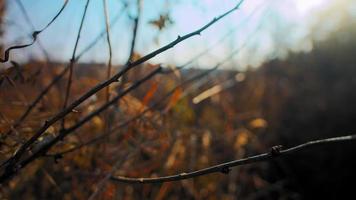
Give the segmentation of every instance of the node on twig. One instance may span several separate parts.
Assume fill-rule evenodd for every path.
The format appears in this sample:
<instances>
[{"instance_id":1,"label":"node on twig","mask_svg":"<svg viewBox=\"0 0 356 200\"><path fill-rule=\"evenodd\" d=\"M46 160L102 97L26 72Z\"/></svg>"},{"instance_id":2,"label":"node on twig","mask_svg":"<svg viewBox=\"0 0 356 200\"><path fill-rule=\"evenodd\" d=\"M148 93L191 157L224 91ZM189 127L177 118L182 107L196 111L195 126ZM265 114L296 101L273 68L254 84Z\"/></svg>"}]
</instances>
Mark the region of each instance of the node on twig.
<instances>
[{"instance_id":1,"label":"node on twig","mask_svg":"<svg viewBox=\"0 0 356 200\"><path fill-rule=\"evenodd\" d=\"M222 167L221 169L221 173L226 174L230 174L228 173L232 170L228 167Z\"/></svg>"},{"instance_id":2,"label":"node on twig","mask_svg":"<svg viewBox=\"0 0 356 200\"><path fill-rule=\"evenodd\" d=\"M270 152L272 156L276 156L280 154L283 147L282 145L276 145L278 146L274 146L272 147Z\"/></svg>"}]
</instances>

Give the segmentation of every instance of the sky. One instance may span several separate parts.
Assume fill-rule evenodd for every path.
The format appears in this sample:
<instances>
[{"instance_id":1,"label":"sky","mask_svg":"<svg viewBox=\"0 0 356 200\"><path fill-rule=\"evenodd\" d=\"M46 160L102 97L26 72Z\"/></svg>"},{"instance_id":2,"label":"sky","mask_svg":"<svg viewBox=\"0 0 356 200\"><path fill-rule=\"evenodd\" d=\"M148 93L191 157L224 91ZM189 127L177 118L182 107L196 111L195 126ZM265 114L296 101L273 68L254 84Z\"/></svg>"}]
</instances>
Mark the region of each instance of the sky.
<instances>
[{"instance_id":1,"label":"sky","mask_svg":"<svg viewBox=\"0 0 356 200\"><path fill-rule=\"evenodd\" d=\"M210 48L209 52L194 62L192 66L209 68L224 60L232 52L236 52L233 57L223 64L225 68L244 69L249 66L258 67L265 61L276 58L285 58L289 52L307 52L313 49L313 41L325 39L329 33L336 30L339 18L334 14L332 19L321 18L323 12L330 11L337 13L346 11L355 18L356 8L355 3L350 0L245 0L239 9L204 31L201 36L196 36L185 41L168 51L152 59L151 63L157 63L182 65L198 54ZM183 35L191 32L201 27L216 17L235 6L239 2L235 0L143 0L142 13L137 39L136 51L139 55L144 55L176 39L178 35ZM66 62L71 58L81 18L86 0L69 0L68 5L56 21L39 36L39 41L50 56L51 60ZM134 0L126 0L130 4L129 8L123 11L122 0L107 0L111 22L116 15L121 15L120 19L116 25L111 27L110 35L113 47L113 64L123 64L128 58L133 23L131 17L136 15ZM26 43L31 40L32 27L27 23L18 5L14 0L7 0L7 7L4 42L6 46ZM102 0L91 0L78 48L79 52L99 34L105 27L105 20ZM21 0L31 19L36 29L43 28L62 6L65 0ZM105 36L96 46L81 58L80 62L106 63L108 58L108 50ZM24 62L29 59L44 59L43 53L37 44L25 49L12 51L11 59ZM173 22L161 31L149 23L167 12Z\"/></svg>"}]
</instances>

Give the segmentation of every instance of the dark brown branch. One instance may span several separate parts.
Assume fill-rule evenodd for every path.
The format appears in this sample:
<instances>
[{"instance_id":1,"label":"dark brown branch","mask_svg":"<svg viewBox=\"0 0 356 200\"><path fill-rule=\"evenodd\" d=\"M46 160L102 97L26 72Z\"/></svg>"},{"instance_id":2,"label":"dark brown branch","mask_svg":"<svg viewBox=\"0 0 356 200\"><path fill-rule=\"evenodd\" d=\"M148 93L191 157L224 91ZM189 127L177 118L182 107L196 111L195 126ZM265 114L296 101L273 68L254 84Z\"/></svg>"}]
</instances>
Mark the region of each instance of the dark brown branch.
<instances>
[{"instance_id":1,"label":"dark brown branch","mask_svg":"<svg viewBox=\"0 0 356 200\"><path fill-rule=\"evenodd\" d=\"M142 6L142 0L137 0L136 5L137 3L137 14L133 21L134 21L133 25L132 34L131 44L129 52L129 55L126 63L129 63L133 61L133 59L132 61L134 55L137 38L137 33L138 31L141 14ZM127 74L124 74L121 78L121 82L117 90L120 91L122 90L124 86L127 81Z\"/></svg>"},{"instance_id":2,"label":"dark brown branch","mask_svg":"<svg viewBox=\"0 0 356 200\"><path fill-rule=\"evenodd\" d=\"M155 178L131 178L120 176L111 177L111 180L118 182L129 183L137 183L141 184L150 183L160 183L167 182L176 181L193 178L214 173L229 173L230 168L249 164L265 161L271 160L277 157L281 157L285 156L289 154L295 153L310 147L318 145L334 143L339 142L344 142L354 140L356 139L356 135L347 135L349 136L344 136L324 139L312 141L307 142L294 147L288 149L282 150L280 145L271 148L271 150L265 153L245 158L224 163L213 166L199 170L191 172L186 173L182 173L175 175L161 177Z\"/></svg>"},{"instance_id":3,"label":"dark brown branch","mask_svg":"<svg viewBox=\"0 0 356 200\"><path fill-rule=\"evenodd\" d=\"M80 58L97 44L100 40L102 38L106 35L106 27L105 27L94 40L87 45L83 50L78 53L76 60L80 59ZM117 24L117 23L121 17L122 17L124 12L127 8L127 7L126 3L113 19L110 24L109 26L112 27Z\"/></svg>"},{"instance_id":4,"label":"dark brown branch","mask_svg":"<svg viewBox=\"0 0 356 200\"><path fill-rule=\"evenodd\" d=\"M69 75L66 90L64 102L62 107L64 110L67 106L69 99L72 82L73 76L73 71L74 65L76 61L75 59L76 57L76 53L79 42L79 38L80 40L82 30L86 15L89 3L90 3L90 0L87 0L82 17L79 28L76 40L73 51L69 66ZM65 129L65 117L63 117L61 123L61 129Z\"/></svg>"},{"instance_id":5,"label":"dark brown branch","mask_svg":"<svg viewBox=\"0 0 356 200\"><path fill-rule=\"evenodd\" d=\"M108 10L107 5L107 1L105 0L103 0L104 14L105 18L106 36L107 43L108 47L109 55L108 61L107 76L106 78L108 79L111 77L112 63L112 48L110 34L110 22ZM106 102L108 102L110 98L110 87L109 85L106 89Z\"/></svg>"},{"instance_id":6,"label":"dark brown branch","mask_svg":"<svg viewBox=\"0 0 356 200\"><path fill-rule=\"evenodd\" d=\"M136 44L137 36L138 29L141 15L142 0L137 0L137 15L134 20L134 24L133 28L131 44L130 49L128 60L128 62L131 62L134 54Z\"/></svg>"},{"instance_id":7,"label":"dark brown branch","mask_svg":"<svg viewBox=\"0 0 356 200\"><path fill-rule=\"evenodd\" d=\"M109 12L107 6L107 0L103 0L103 6L105 21L106 38L109 56L108 59L107 74L106 79L108 79L111 77L112 69L112 49L110 33L110 21ZM107 132L110 128L111 122L110 118L110 114L111 113L107 112L105 118L106 116L105 123L105 129ZM105 97L106 95L105 103L109 102L110 98L110 84L107 88L106 86Z\"/></svg>"},{"instance_id":8,"label":"dark brown branch","mask_svg":"<svg viewBox=\"0 0 356 200\"><path fill-rule=\"evenodd\" d=\"M4 53L4 58L0 58L0 62L3 63L7 62L9 60L10 54L11 51L17 49L25 48L30 46L34 44L36 42L38 35L47 29L60 15L63 11L67 5L69 1L67 0L65 0L65 1L61 8L48 24L43 28L37 31L34 31L32 34L32 40L30 43L22 45L18 45L12 46L6 49Z\"/></svg>"},{"instance_id":9,"label":"dark brown branch","mask_svg":"<svg viewBox=\"0 0 356 200\"><path fill-rule=\"evenodd\" d=\"M25 143L20 147L16 153L5 162L7 170L5 170L12 173L9 174L14 174L13 170L19 168L15 166L19 160L30 146L52 125L56 122L64 117L70 113L79 105L94 94L100 91L104 88L113 83L118 81L121 76L127 72L132 68L143 63L164 52L172 48L176 45L189 38L194 36L199 35L205 30L220 20L234 11L238 9L244 0L241 0L237 5L223 14L215 18L207 24L195 31L187 34L183 36L178 36L178 38L172 42L162 47L131 63L126 64L122 70L116 74L110 79L100 83L91 89L86 93L67 107L45 122L43 126ZM7 171L6 173L3 175L7 175Z\"/></svg>"},{"instance_id":10,"label":"dark brown branch","mask_svg":"<svg viewBox=\"0 0 356 200\"><path fill-rule=\"evenodd\" d=\"M36 29L30 18L30 17L25 7L21 1L22 0L17 0L14 2L16 2L20 9L24 17L27 22L31 27L33 32L37 31L36 30ZM40 40L38 39L37 38L37 42L40 49L43 53L45 57L47 62L51 59L50 58L49 54L42 44Z\"/></svg>"}]
</instances>

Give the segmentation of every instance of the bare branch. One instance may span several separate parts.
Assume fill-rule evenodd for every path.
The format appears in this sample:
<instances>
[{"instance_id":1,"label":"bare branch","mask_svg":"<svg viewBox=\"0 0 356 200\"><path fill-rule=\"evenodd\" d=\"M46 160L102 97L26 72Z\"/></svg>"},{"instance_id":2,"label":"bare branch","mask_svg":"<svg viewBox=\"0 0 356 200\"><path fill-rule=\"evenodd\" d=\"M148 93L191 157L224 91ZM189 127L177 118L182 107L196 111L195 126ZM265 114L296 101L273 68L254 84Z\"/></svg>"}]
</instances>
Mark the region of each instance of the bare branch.
<instances>
[{"instance_id":1,"label":"bare branch","mask_svg":"<svg viewBox=\"0 0 356 200\"><path fill-rule=\"evenodd\" d=\"M106 183L110 180L111 177L117 170L127 159L133 155L134 155L135 152L130 152L132 153L128 153L123 157L117 160L109 173L108 172L102 180L100 180L100 181L95 188L94 192L92 193L88 199L88 200L92 200L96 199L97 196L104 187Z\"/></svg>"},{"instance_id":2,"label":"bare branch","mask_svg":"<svg viewBox=\"0 0 356 200\"><path fill-rule=\"evenodd\" d=\"M36 30L36 29L30 18L30 17L25 7L21 1L22 0L17 0L15 1L21 10L24 17L27 22L31 27L34 33ZM49 53L47 51L42 44L40 40L41 39L37 39L37 42L40 49L43 53L47 61L47 63L50 59Z\"/></svg>"},{"instance_id":3,"label":"bare branch","mask_svg":"<svg viewBox=\"0 0 356 200\"><path fill-rule=\"evenodd\" d=\"M78 45L82 30L86 15L89 3L90 3L90 0L87 0L82 17L79 28L76 40L73 51L69 66L69 75L66 90L65 97L63 105L63 109L65 109L67 106L70 94L71 87L72 83L73 75L73 68L75 63L76 53ZM63 117L62 120L61 125L61 129L65 129L65 117Z\"/></svg>"},{"instance_id":4,"label":"bare branch","mask_svg":"<svg viewBox=\"0 0 356 200\"><path fill-rule=\"evenodd\" d=\"M100 40L102 38L106 35L106 27L105 27L92 42L89 43L83 50L79 52L76 58L76 60L80 59L80 58L97 44ZM117 23L121 17L122 17L124 12L127 8L127 7L126 3L119 12L118 12L109 25L111 27L112 27L117 24Z\"/></svg>"},{"instance_id":5,"label":"bare branch","mask_svg":"<svg viewBox=\"0 0 356 200\"><path fill-rule=\"evenodd\" d=\"M58 12L47 25L43 28L39 30L33 32L32 35L32 40L31 42L27 44L19 45L12 46L6 49L4 53L5 58L0 58L0 62L3 63L7 62L9 60L10 52L15 49L19 49L28 47L32 45L36 42L38 35L47 29L60 15L66 7L69 1L70 0L65 0L64 3L61 8Z\"/></svg>"},{"instance_id":6,"label":"bare branch","mask_svg":"<svg viewBox=\"0 0 356 200\"><path fill-rule=\"evenodd\" d=\"M351 141L356 139L356 135L347 135L349 136L344 136L324 139L311 141L296 146L288 149L282 150L282 146L278 145L271 148L269 152L245 158L224 163L213 166L199 170L191 172L186 173L182 173L175 175L161 177L155 178L131 178L120 176L114 176L110 179L117 182L130 183L137 183L141 184L150 183L160 183L167 182L176 181L193 178L213 173L222 173L227 174L230 170L230 168L249 164L265 161L271 160L277 157L283 157L290 154L298 152L310 147L318 145L324 145L338 142L342 142Z\"/></svg>"},{"instance_id":7,"label":"bare branch","mask_svg":"<svg viewBox=\"0 0 356 200\"><path fill-rule=\"evenodd\" d=\"M134 55L136 42L137 38L137 33L138 31L141 14L142 6L142 0L137 0L136 5L137 3L137 14L133 21L134 21L131 43L130 49L129 51L129 55L126 63L129 63L133 61L133 59L132 61ZM121 83L119 86L118 91L121 91L127 81L127 76L125 73L121 78Z\"/></svg>"},{"instance_id":8,"label":"bare branch","mask_svg":"<svg viewBox=\"0 0 356 200\"><path fill-rule=\"evenodd\" d=\"M131 44L130 49L128 60L128 62L130 62L134 54L136 41L137 39L137 34L140 20L141 14L142 4L142 0L137 0L137 15L134 20L134 24L133 28Z\"/></svg>"},{"instance_id":9,"label":"bare branch","mask_svg":"<svg viewBox=\"0 0 356 200\"><path fill-rule=\"evenodd\" d=\"M103 0L104 14L105 18L106 36L107 43L108 47L109 55L108 61L107 76L106 78L108 79L111 77L112 63L112 48L110 36L110 22L108 10L107 5L107 1L105 0ZM106 102L108 102L110 98L110 87L109 85L106 89Z\"/></svg>"}]
</instances>

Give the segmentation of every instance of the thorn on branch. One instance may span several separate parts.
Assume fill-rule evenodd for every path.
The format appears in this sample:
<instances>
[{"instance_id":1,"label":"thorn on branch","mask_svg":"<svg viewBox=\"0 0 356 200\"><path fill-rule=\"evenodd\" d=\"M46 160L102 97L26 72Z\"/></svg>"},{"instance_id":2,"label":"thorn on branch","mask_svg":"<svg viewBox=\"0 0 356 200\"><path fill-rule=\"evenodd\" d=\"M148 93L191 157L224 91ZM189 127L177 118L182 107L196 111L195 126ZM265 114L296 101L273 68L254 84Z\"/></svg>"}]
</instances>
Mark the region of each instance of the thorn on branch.
<instances>
[{"instance_id":1,"label":"thorn on branch","mask_svg":"<svg viewBox=\"0 0 356 200\"><path fill-rule=\"evenodd\" d=\"M74 109L72 109L72 112L75 113L79 113L79 111Z\"/></svg>"},{"instance_id":2,"label":"thorn on branch","mask_svg":"<svg viewBox=\"0 0 356 200\"><path fill-rule=\"evenodd\" d=\"M230 174L228 173L232 170L228 167L225 166L221 168L220 172L224 174Z\"/></svg>"},{"instance_id":3,"label":"thorn on branch","mask_svg":"<svg viewBox=\"0 0 356 200\"><path fill-rule=\"evenodd\" d=\"M274 146L272 147L270 152L272 156L276 156L280 155L281 151L283 147L282 145L276 145L278 146Z\"/></svg>"}]
</instances>

